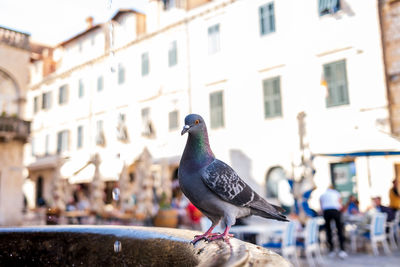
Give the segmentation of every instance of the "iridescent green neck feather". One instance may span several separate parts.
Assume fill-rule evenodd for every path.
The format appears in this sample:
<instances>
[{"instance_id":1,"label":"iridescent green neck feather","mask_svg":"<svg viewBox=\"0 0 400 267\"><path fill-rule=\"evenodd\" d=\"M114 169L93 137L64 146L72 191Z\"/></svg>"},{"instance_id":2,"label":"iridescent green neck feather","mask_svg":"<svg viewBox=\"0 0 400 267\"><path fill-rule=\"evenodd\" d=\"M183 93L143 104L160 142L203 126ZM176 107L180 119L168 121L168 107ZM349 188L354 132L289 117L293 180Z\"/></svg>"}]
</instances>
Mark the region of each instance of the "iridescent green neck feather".
<instances>
[{"instance_id":1,"label":"iridescent green neck feather","mask_svg":"<svg viewBox=\"0 0 400 267\"><path fill-rule=\"evenodd\" d=\"M208 164L214 159L214 155L210 148L207 131L206 129L202 129L202 132L197 132L189 134L183 157L185 160L192 159L196 166L197 167Z\"/></svg>"}]
</instances>

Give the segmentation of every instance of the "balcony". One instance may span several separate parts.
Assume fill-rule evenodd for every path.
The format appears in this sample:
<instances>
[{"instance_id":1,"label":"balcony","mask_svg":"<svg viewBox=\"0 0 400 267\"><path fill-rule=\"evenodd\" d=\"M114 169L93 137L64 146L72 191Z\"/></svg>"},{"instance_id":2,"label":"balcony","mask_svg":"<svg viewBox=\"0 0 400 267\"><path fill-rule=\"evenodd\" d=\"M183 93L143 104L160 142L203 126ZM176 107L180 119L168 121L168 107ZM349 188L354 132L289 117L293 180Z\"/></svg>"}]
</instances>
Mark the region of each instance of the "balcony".
<instances>
[{"instance_id":1,"label":"balcony","mask_svg":"<svg viewBox=\"0 0 400 267\"><path fill-rule=\"evenodd\" d=\"M2 27L0 27L0 43L4 43L9 45L15 47L23 49L28 50L30 49L29 40L29 34L13 30L8 28Z\"/></svg>"},{"instance_id":2,"label":"balcony","mask_svg":"<svg viewBox=\"0 0 400 267\"><path fill-rule=\"evenodd\" d=\"M22 120L18 118L14 117L0 116L0 142L7 142L13 140L18 140L23 142L26 143L30 133L30 122Z\"/></svg>"}]
</instances>

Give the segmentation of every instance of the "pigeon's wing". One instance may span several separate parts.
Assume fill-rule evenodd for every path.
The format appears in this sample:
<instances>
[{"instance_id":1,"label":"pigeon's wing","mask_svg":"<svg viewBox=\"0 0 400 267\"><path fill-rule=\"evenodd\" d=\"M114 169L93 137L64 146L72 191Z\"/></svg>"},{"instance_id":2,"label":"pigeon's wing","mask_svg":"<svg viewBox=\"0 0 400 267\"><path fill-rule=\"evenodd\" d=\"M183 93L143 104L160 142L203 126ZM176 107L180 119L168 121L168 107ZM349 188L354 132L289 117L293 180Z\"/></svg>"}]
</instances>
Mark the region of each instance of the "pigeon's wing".
<instances>
[{"instance_id":1,"label":"pigeon's wing","mask_svg":"<svg viewBox=\"0 0 400 267\"><path fill-rule=\"evenodd\" d=\"M203 182L217 195L224 200L232 204L239 206L246 206L253 201L260 197L244 182L230 166L223 162L217 159L216 159L201 171L201 177Z\"/></svg>"},{"instance_id":2,"label":"pigeon's wing","mask_svg":"<svg viewBox=\"0 0 400 267\"><path fill-rule=\"evenodd\" d=\"M282 221L287 221L286 217L280 213L285 211L280 207L271 204L261 197L246 184L228 164L216 159L201 171L201 178L208 188L225 201L237 206L246 207L250 208L252 213L267 218L276 219Z\"/></svg>"}]
</instances>

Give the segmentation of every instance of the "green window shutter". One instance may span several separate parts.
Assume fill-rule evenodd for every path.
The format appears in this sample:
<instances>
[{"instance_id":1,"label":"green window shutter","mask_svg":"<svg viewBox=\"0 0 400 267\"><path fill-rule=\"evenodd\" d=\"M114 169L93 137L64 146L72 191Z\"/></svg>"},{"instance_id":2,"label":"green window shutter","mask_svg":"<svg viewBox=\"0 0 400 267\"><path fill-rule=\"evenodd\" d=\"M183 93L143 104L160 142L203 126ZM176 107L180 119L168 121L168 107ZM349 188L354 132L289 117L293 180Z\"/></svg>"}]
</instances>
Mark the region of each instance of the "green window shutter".
<instances>
[{"instance_id":1,"label":"green window shutter","mask_svg":"<svg viewBox=\"0 0 400 267\"><path fill-rule=\"evenodd\" d=\"M39 110L39 97L37 96L35 97L34 98L34 113L37 113Z\"/></svg>"},{"instance_id":2,"label":"green window shutter","mask_svg":"<svg viewBox=\"0 0 400 267\"><path fill-rule=\"evenodd\" d=\"M99 92L103 90L104 84L103 85L104 81L103 76L99 76L97 80L97 91Z\"/></svg>"},{"instance_id":3,"label":"green window shutter","mask_svg":"<svg viewBox=\"0 0 400 267\"><path fill-rule=\"evenodd\" d=\"M220 51L220 31L219 24L215 24L217 25L210 26L208 29L208 51L210 55L213 54L214 54Z\"/></svg>"},{"instance_id":4,"label":"green window shutter","mask_svg":"<svg viewBox=\"0 0 400 267\"><path fill-rule=\"evenodd\" d=\"M174 41L170 43L168 54L168 63L169 67L171 67L177 64L177 43L178 42Z\"/></svg>"},{"instance_id":5,"label":"green window shutter","mask_svg":"<svg viewBox=\"0 0 400 267\"><path fill-rule=\"evenodd\" d=\"M145 53L143 53L141 57L142 59L142 69L141 67L142 72L142 76L144 76L148 75L149 71L149 56L147 52Z\"/></svg>"},{"instance_id":6,"label":"green window shutter","mask_svg":"<svg viewBox=\"0 0 400 267\"><path fill-rule=\"evenodd\" d=\"M78 88L79 86L78 93L79 98L82 98L84 95L84 84L82 79L79 79L79 83Z\"/></svg>"},{"instance_id":7,"label":"green window shutter","mask_svg":"<svg viewBox=\"0 0 400 267\"><path fill-rule=\"evenodd\" d=\"M335 13L340 10L340 1L338 0L318 0L318 7L319 15L322 16L327 14L331 14Z\"/></svg>"},{"instance_id":8,"label":"green window shutter","mask_svg":"<svg viewBox=\"0 0 400 267\"><path fill-rule=\"evenodd\" d=\"M260 33L261 35L265 35L269 33L275 32L275 20L274 3L272 2L259 7L259 15L260 29Z\"/></svg>"},{"instance_id":9,"label":"green window shutter","mask_svg":"<svg viewBox=\"0 0 400 267\"><path fill-rule=\"evenodd\" d=\"M68 100L68 85L64 85L59 88L59 104L63 104L67 102Z\"/></svg>"},{"instance_id":10,"label":"green window shutter","mask_svg":"<svg viewBox=\"0 0 400 267\"><path fill-rule=\"evenodd\" d=\"M264 103L264 112L265 118L277 117L282 115L281 95L280 90L280 77L275 77L263 81Z\"/></svg>"},{"instance_id":11,"label":"green window shutter","mask_svg":"<svg viewBox=\"0 0 400 267\"><path fill-rule=\"evenodd\" d=\"M83 144L83 126L78 126L77 131L77 148L82 148Z\"/></svg>"},{"instance_id":12,"label":"green window shutter","mask_svg":"<svg viewBox=\"0 0 400 267\"><path fill-rule=\"evenodd\" d=\"M118 67L118 84L123 84L125 81L125 69L123 65L121 64L119 64Z\"/></svg>"},{"instance_id":13,"label":"green window shutter","mask_svg":"<svg viewBox=\"0 0 400 267\"><path fill-rule=\"evenodd\" d=\"M328 89L328 96L326 99L326 106L329 107L349 104L348 89L347 82L346 67L346 63L344 59L340 61L334 62L327 64L323 65L324 77L327 83Z\"/></svg>"},{"instance_id":14,"label":"green window shutter","mask_svg":"<svg viewBox=\"0 0 400 267\"><path fill-rule=\"evenodd\" d=\"M221 91L219 92L211 93L210 96L210 117L211 115L210 122L211 128L216 128L225 126L224 125L223 102L223 92Z\"/></svg>"}]
</instances>

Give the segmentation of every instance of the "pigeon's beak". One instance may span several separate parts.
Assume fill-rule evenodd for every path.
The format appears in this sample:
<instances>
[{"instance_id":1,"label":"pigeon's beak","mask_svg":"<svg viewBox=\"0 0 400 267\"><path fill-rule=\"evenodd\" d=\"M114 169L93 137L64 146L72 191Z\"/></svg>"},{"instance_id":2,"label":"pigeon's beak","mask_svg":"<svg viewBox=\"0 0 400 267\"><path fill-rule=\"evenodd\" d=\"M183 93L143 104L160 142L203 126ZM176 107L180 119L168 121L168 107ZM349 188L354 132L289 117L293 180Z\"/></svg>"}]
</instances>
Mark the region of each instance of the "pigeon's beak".
<instances>
[{"instance_id":1,"label":"pigeon's beak","mask_svg":"<svg viewBox=\"0 0 400 267\"><path fill-rule=\"evenodd\" d=\"M183 128L182 133L181 131L181 135L184 135L190 128L190 126L189 125L185 125Z\"/></svg>"}]
</instances>

